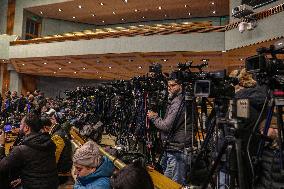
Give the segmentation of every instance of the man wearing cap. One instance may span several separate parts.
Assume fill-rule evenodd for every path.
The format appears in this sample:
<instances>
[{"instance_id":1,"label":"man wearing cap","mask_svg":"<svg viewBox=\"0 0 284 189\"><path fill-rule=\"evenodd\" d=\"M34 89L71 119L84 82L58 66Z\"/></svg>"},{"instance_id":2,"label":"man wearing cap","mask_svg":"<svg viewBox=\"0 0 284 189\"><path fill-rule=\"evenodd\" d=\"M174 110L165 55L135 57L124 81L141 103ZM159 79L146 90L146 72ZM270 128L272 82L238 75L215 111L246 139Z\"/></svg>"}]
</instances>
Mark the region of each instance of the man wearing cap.
<instances>
[{"instance_id":1,"label":"man wearing cap","mask_svg":"<svg viewBox=\"0 0 284 189\"><path fill-rule=\"evenodd\" d=\"M181 184L186 184L186 165L187 159L184 153L184 149L192 146L191 142L194 137L193 132L191 121L189 116L187 116L187 125L185 128L185 108L184 97L182 93L182 86L180 82L176 79L172 73L170 79L168 82L168 87L169 97L170 101L165 114L163 118L159 117L157 113L150 110L147 115L152 120L154 124L161 132L161 137L164 143L164 152L160 163L164 172L164 175L177 182ZM190 115L191 111L192 110L188 110L188 115Z\"/></svg>"},{"instance_id":2,"label":"man wearing cap","mask_svg":"<svg viewBox=\"0 0 284 189\"><path fill-rule=\"evenodd\" d=\"M92 141L89 141L76 151L73 157L73 163L75 171L76 182L73 189L111 189L110 178L114 170L114 166L112 162L107 158L100 153L96 143Z\"/></svg>"}]
</instances>

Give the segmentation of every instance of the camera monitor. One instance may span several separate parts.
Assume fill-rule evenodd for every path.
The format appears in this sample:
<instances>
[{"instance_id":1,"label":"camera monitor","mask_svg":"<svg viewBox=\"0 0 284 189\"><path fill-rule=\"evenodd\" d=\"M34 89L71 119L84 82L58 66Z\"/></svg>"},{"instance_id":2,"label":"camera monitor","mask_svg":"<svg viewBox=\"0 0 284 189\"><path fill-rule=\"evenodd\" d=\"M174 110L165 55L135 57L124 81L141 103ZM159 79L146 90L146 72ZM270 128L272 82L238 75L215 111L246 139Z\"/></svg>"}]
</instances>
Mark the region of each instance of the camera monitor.
<instances>
[{"instance_id":1,"label":"camera monitor","mask_svg":"<svg viewBox=\"0 0 284 189\"><path fill-rule=\"evenodd\" d=\"M265 55L257 55L250 57L246 58L245 62L246 68L246 69L248 72L257 73L261 71L264 71L266 67L266 59Z\"/></svg>"},{"instance_id":2,"label":"camera monitor","mask_svg":"<svg viewBox=\"0 0 284 189\"><path fill-rule=\"evenodd\" d=\"M210 93L211 83L211 81L207 80L197 80L196 82L195 80L194 91L194 95L197 97L209 97Z\"/></svg>"}]
</instances>

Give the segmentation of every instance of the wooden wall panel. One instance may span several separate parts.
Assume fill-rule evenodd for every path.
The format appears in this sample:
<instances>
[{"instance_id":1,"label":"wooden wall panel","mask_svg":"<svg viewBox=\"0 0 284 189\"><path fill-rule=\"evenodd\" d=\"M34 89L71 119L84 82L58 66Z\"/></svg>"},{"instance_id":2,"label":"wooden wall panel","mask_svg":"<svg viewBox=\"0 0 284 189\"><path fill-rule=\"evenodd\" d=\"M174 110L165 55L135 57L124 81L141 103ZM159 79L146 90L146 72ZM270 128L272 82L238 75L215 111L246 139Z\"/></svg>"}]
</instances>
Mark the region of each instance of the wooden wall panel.
<instances>
[{"instance_id":1,"label":"wooden wall panel","mask_svg":"<svg viewBox=\"0 0 284 189\"><path fill-rule=\"evenodd\" d=\"M9 35L13 35L14 24L15 18L15 12L16 0L9 0L8 3L7 18L7 24L6 33Z\"/></svg>"},{"instance_id":2,"label":"wooden wall panel","mask_svg":"<svg viewBox=\"0 0 284 189\"><path fill-rule=\"evenodd\" d=\"M22 89L21 93L25 95L27 91L34 92L37 87L37 76L32 75L22 74Z\"/></svg>"},{"instance_id":3,"label":"wooden wall panel","mask_svg":"<svg viewBox=\"0 0 284 189\"><path fill-rule=\"evenodd\" d=\"M2 96L4 96L5 92L9 90L10 78L10 74L8 70L7 69L7 64L2 64L1 69L3 69L3 73L2 88Z\"/></svg>"}]
</instances>

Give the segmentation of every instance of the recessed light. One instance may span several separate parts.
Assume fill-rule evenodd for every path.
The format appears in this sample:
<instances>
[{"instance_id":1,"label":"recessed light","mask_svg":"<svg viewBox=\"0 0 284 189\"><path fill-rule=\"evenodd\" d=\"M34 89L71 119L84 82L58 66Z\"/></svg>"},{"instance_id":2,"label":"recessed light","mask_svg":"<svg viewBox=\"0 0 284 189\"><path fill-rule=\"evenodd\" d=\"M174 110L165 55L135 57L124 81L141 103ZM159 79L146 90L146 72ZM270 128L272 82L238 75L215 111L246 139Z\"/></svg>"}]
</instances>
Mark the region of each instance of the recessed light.
<instances>
[{"instance_id":1,"label":"recessed light","mask_svg":"<svg viewBox=\"0 0 284 189\"><path fill-rule=\"evenodd\" d=\"M240 61L243 61L243 58L240 58Z\"/></svg>"},{"instance_id":2,"label":"recessed light","mask_svg":"<svg viewBox=\"0 0 284 189\"><path fill-rule=\"evenodd\" d=\"M96 14L92 14L93 18L95 15Z\"/></svg>"},{"instance_id":3,"label":"recessed light","mask_svg":"<svg viewBox=\"0 0 284 189\"><path fill-rule=\"evenodd\" d=\"M167 59L162 60L165 62L169 60Z\"/></svg>"},{"instance_id":4,"label":"recessed light","mask_svg":"<svg viewBox=\"0 0 284 189\"><path fill-rule=\"evenodd\" d=\"M76 72L75 70L74 74L78 73Z\"/></svg>"},{"instance_id":5,"label":"recessed light","mask_svg":"<svg viewBox=\"0 0 284 189\"><path fill-rule=\"evenodd\" d=\"M110 69L113 67L109 66L109 70Z\"/></svg>"},{"instance_id":6,"label":"recessed light","mask_svg":"<svg viewBox=\"0 0 284 189\"><path fill-rule=\"evenodd\" d=\"M210 3L213 5L216 3L212 2Z\"/></svg>"},{"instance_id":7,"label":"recessed light","mask_svg":"<svg viewBox=\"0 0 284 189\"><path fill-rule=\"evenodd\" d=\"M103 19L102 23L106 22L104 21Z\"/></svg>"},{"instance_id":8,"label":"recessed light","mask_svg":"<svg viewBox=\"0 0 284 189\"><path fill-rule=\"evenodd\" d=\"M63 11L61 10L63 9L58 9L59 12Z\"/></svg>"},{"instance_id":9,"label":"recessed light","mask_svg":"<svg viewBox=\"0 0 284 189\"><path fill-rule=\"evenodd\" d=\"M71 64L73 62L70 61L67 63Z\"/></svg>"},{"instance_id":10,"label":"recessed light","mask_svg":"<svg viewBox=\"0 0 284 189\"><path fill-rule=\"evenodd\" d=\"M57 69L61 70L63 68L60 67Z\"/></svg>"},{"instance_id":11,"label":"recessed light","mask_svg":"<svg viewBox=\"0 0 284 189\"><path fill-rule=\"evenodd\" d=\"M221 51L224 52L226 52L226 50Z\"/></svg>"},{"instance_id":12,"label":"recessed light","mask_svg":"<svg viewBox=\"0 0 284 189\"><path fill-rule=\"evenodd\" d=\"M167 14L163 15L166 17L167 17Z\"/></svg>"},{"instance_id":13,"label":"recessed light","mask_svg":"<svg viewBox=\"0 0 284 189\"><path fill-rule=\"evenodd\" d=\"M77 17L74 16L71 18L75 19Z\"/></svg>"},{"instance_id":14,"label":"recessed light","mask_svg":"<svg viewBox=\"0 0 284 189\"><path fill-rule=\"evenodd\" d=\"M188 5L184 5L185 9Z\"/></svg>"},{"instance_id":15,"label":"recessed light","mask_svg":"<svg viewBox=\"0 0 284 189\"><path fill-rule=\"evenodd\" d=\"M124 18L120 19L123 21L124 21Z\"/></svg>"},{"instance_id":16,"label":"recessed light","mask_svg":"<svg viewBox=\"0 0 284 189\"><path fill-rule=\"evenodd\" d=\"M86 70L85 66L84 68L83 66L83 70Z\"/></svg>"},{"instance_id":17,"label":"recessed light","mask_svg":"<svg viewBox=\"0 0 284 189\"><path fill-rule=\"evenodd\" d=\"M116 13L113 11L112 13L115 15Z\"/></svg>"},{"instance_id":18,"label":"recessed light","mask_svg":"<svg viewBox=\"0 0 284 189\"><path fill-rule=\"evenodd\" d=\"M45 62L42 64L46 65L48 63Z\"/></svg>"},{"instance_id":19,"label":"recessed light","mask_svg":"<svg viewBox=\"0 0 284 189\"><path fill-rule=\"evenodd\" d=\"M97 71L96 73L98 74L100 72Z\"/></svg>"},{"instance_id":20,"label":"recessed light","mask_svg":"<svg viewBox=\"0 0 284 189\"><path fill-rule=\"evenodd\" d=\"M25 64L21 64L24 66L25 66Z\"/></svg>"},{"instance_id":21,"label":"recessed light","mask_svg":"<svg viewBox=\"0 0 284 189\"><path fill-rule=\"evenodd\" d=\"M188 15L190 16L191 14L189 11Z\"/></svg>"},{"instance_id":22,"label":"recessed light","mask_svg":"<svg viewBox=\"0 0 284 189\"><path fill-rule=\"evenodd\" d=\"M140 69L142 69L142 66L137 67Z\"/></svg>"},{"instance_id":23,"label":"recessed light","mask_svg":"<svg viewBox=\"0 0 284 189\"><path fill-rule=\"evenodd\" d=\"M103 78L101 76L98 78Z\"/></svg>"},{"instance_id":24,"label":"recessed light","mask_svg":"<svg viewBox=\"0 0 284 189\"><path fill-rule=\"evenodd\" d=\"M217 12L215 10L211 13L215 14Z\"/></svg>"},{"instance_id":25,"label":"recessed light","mask_svg":"<svg viewBox=\"0 0 284 189\"><path fill-rule=\"evenodd\" d=\"M141 17L144 19L145 19L145 16Z\"/></svg>"},{"instance_id":26,"label":"recessed light","mask_svg":"<svg viewBox=\"0 0 284 189\"><path fill-rule=\"evenodd\" d=\"M279 46L283 45L283 43L281 42L279 42L278 45Z\"/></svg>"},{"instance_id":27,"label":"recessed light","mask_svg":"<svg viewBox=\"0 0 284 189\"><path fill-rule=\"evenodd\" d=\"M160 6L157 8L160 10L163 8Z\"/></svg>"},{"instance_id":28,"label":"recessed light","mask_svg":"<svg viewBox=\"0 0 284 189\"><path fill-rule=\"evenodd\" d=\"M56 72L52 72L55 74L56 74Z\"/></svg>"},{"instance_id":29,"label":"recessed light","mask_svg":"<svg viewBox=\"0 0 284 189\"><path fill-rule=\"evenodd\" d=\"M105 4L101 2L100 5L103 6Z\"/></svg>"},{"instance_id":30,"label":"recessed light","mask_svg":"<svg viewBox=\"0 0 284 189\"><path fill-rule=\"evenodd\" d=\"M201 60L204 62L209 61L206 59Z\"/></svg>"},{"instance_id":31,"label":"recessed light","mask_svg":"<svg viewBox=\"0 0 284 189\"><path fill-rule=\"evenodd\" d=\"M6 60L3 59L2 61L4 62Z\"/></svg>"},{"instance_id":32,"label":"recessed light","mask_svg":"<svg viewBox=\"0 0 284 189\"><path fill-rule=\"evenodd\" d=\"M138 9L133 10L136 12L138 12Z\"/></svg>"},{"instance_id":33,"label":"recessed light","mask_svg":"<svg viewBox=\"0 0 284 189\"><path fill-rule=\"evenodd\" d=\"M83 7L81 5L77 5L79 6L77 7L81 9Z\"/></svg>"},{"instance_id":34,"label":"recessed light","mask_svg":"<svg viewBox=\"0 0 284 189\"><path fill-rule=\"evenodd\" d=\"M41 12L40 10L40 14L43 14L42 10Z\"/></svg>"}]
</instances>

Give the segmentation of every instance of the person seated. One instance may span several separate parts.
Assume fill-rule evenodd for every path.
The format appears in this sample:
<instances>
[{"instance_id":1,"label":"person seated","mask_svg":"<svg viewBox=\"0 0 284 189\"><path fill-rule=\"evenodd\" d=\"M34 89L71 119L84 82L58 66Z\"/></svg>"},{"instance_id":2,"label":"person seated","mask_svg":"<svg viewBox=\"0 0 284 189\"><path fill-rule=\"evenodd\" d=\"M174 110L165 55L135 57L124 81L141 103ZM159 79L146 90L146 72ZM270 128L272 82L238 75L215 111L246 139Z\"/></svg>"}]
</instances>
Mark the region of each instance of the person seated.
<instances>
[{"instance_id":1,"label":"person seated","mask_svg":"<svg viewBox=\"0 0 284 189\"><path fill-rule=\"evenodd\" d=\"M57 123L55 119L53 122L48 118L46 117L42 117L41 120L42 127L42 131L50 134L52 139L56 146L56 150L55 154L57 166L58 171L59 175L62 174L70 173L71 172L72 164L72 146L70 137L68 133L61 126L60 124L56 125ZM59 176L59 180L60 184L65 184L68 180L68 176ZM53 127L51 127L55 125L57 126Z\"/></svg>"},{"instance_id":2,"label":"person seated","mask_svg":"<svg viewBox=\"0 0 284 189\"><path fill-rule=\"evenodd\" d=\"M111 181L111 186L115 189L154 189L154 185L152 180L149 174L145 168L143 167L141 163L137 161L125 167L112 176Z\"/></svg>"},{"instance_id":3,"label":"person seated","mask_svg":"<svg viewBox=\"0 0 284 189\"><path fill-rule=\"evenodd\" d=\"M14 146L9 155L6 156L4 147L5 143L5 135L3 131L1 132L0 139L0 174L6 171L11 170L15 170L19 174L19 178L16 182L12 182L14 187L21 184L24 189L57 189L58 185L58 179L56 163L55 155L55 151L56 147L48 134L39 132L41 128L40 121L38 116L34 114L27 114L22 120L20 125L20 129L24 134L24 138L22 143L18 146Z\"/></svg>"},{"instance_id":4,"label":"person seated","mask_svg":"<svg viewBox=\"0 0 284 189\"><path fill-rule=\"evenodd\" d=\"M76 151L73 157L73 162L75 170L74 175L76 181L73 189L111 189L110 178L114 170L114 166L112 162L108 158L103 156L100 152L98 147L96 143L92 141L88 141L88 142L78 149Z\"/></svg>"}]
</instances>

